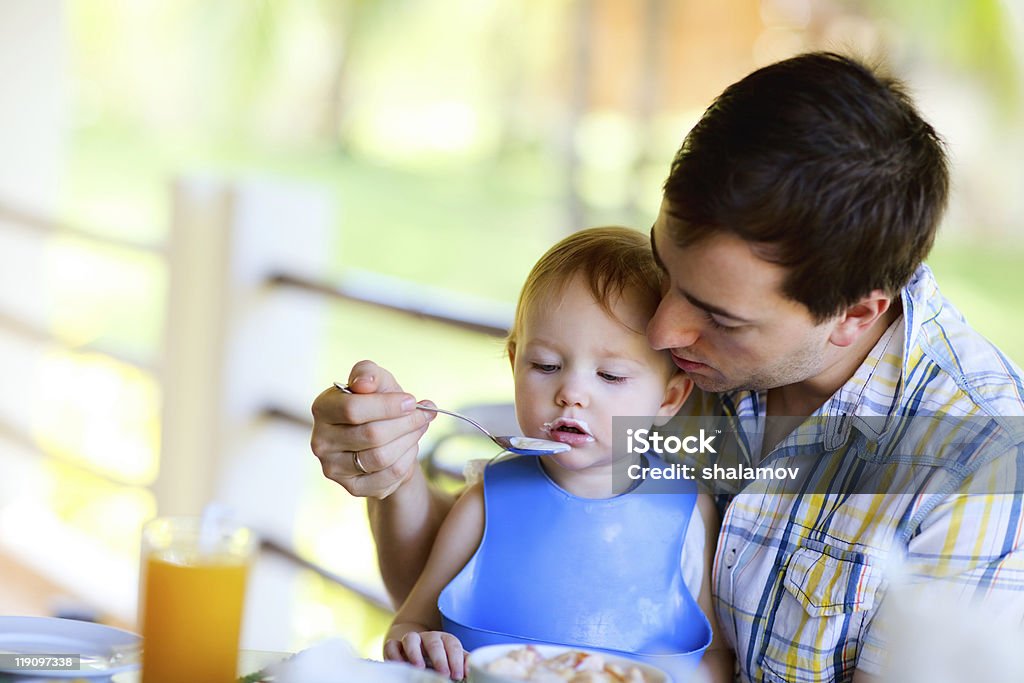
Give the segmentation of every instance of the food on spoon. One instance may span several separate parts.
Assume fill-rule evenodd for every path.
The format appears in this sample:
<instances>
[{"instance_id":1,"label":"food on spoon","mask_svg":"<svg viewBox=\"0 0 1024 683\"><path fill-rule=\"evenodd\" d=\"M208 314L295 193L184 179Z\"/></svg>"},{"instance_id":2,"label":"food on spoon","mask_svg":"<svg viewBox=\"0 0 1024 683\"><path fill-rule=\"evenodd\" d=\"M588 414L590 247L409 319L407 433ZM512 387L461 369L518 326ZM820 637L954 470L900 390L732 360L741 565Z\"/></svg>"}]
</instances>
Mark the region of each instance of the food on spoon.
<instances>
[{"instance_id":1,"label":"food on spoon","mask_svg":"<svg viewBox=\"0 0 1024 683\"><path fill-rule=\"evenodd\" d=\"M570 446L562 443L548 440L525 437L514 436L510 438L511 444L514 448L531 451L539 451L556 453L570 450Z\"/></svg>"},{"instance_id":2,"label":"food on spoon","mask_svg":"<svg viewBox=\"0 0 1024 683\"><path fill-rule=\"evenodd\" d=\"M529 681L536 683L586 683L650 683L639 667L631 666L624 668L619 665L607 662L602 654L577 651L569 651L546 659L533 645L513 650L487 664L485 669L490 673L518 680Z\"/></svg>"}]
</instances>

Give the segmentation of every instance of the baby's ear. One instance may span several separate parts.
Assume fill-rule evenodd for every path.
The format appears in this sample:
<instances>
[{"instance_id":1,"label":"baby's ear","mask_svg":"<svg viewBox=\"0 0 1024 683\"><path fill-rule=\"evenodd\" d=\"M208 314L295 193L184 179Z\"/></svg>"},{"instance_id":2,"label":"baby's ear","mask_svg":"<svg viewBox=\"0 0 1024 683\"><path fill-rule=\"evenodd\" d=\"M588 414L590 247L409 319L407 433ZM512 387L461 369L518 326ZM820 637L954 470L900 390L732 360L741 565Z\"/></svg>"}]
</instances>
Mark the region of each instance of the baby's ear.
<instances>
[{"instance_id":1,"label":"baby's ear","mask_svg":"<svg viewBox=\"0 0 1024 683\"><path fill-rule=\"evenodd\" d=\"M657 415L656 425L660 426L676 415L692 391L694 384L683 372L676 372L669 380L666 388L664 398Z\"/></svg>"},{"instance_id":2,"label":"baby's ear","mask_svg":"<svg viewBox=\"0 0 1024 683\"><path fill-rule=\"evenodd\" d=\"M511 368L514 370L515 365L516 345L515 341L509 341L506 345L506 351L509 358Z\"/></svg>"}]
</instances>

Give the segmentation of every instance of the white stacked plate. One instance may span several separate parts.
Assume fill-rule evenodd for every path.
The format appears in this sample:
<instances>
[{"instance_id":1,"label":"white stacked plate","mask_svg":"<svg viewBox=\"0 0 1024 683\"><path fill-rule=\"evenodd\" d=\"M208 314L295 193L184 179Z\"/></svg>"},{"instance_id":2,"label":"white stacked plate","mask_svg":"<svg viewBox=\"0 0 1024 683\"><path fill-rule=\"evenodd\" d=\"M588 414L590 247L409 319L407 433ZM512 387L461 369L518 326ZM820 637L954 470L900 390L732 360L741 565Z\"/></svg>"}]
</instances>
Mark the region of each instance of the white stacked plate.
<instances>
[{"instance_id":1,"label":"white stacked plate","mask_svg":"<svg viewBox=\"0 0 1024 683\"><path fill-rule=\"evenodd\" d=\"M0 667L0 671L25 676L43 676L47 678L76 678L105 677L139 667L137 654L141 639L136 634L95 623L60 618L14 616L1 616L0 621L0 652L9 655L56 655L80 655L80 669L62 670L49 667L40 659L40 669L31 665L23 667Z\"/></svg>"}]
</instances>

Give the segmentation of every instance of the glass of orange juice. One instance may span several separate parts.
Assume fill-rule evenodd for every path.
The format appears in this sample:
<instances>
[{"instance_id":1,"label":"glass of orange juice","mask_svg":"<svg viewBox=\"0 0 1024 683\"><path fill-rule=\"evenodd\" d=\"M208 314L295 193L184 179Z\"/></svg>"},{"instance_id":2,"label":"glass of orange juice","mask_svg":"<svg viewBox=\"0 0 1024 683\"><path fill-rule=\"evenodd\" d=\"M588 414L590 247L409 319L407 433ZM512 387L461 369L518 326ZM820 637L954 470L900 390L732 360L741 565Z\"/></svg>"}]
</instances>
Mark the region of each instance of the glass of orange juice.
<instances>
[{"instance_id":1,"label":"glass of orange juice","mask_svg":"<svg viewBox=\"0 0 1024 683\"><path fill-rule=\"evenodd\" d=\"M201 520L197 517L163 517L150 521L143 529L140 574L139 621L143 636L142 683L229 683L235 680L248 569L254 555L255 536L249 529L222 519Z\"/></svg>"}]
</instances>

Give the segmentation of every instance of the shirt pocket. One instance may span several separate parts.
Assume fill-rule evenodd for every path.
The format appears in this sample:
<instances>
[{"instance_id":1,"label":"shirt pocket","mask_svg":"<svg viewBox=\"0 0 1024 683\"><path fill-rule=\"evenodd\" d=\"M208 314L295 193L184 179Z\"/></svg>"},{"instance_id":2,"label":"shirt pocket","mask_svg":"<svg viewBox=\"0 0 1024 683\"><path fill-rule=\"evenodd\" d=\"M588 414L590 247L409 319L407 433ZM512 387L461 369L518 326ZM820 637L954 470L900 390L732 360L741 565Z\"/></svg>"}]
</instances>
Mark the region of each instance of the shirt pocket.
<instances>
[{"instance_id":1,"label":"shirt pocket","mask_svg":"<svg viewBox=\"0 0 1024 683\"><path fill-rule=\"evenodd\" d=\"M780 683L827 683L848 680L852 677L863 630L874 607L881 580L880 570L862 553L842 550L807 541L791 555L783 576L782 591L766 642L763 663L765 680Z\"/></svg>"}]
</instances>

